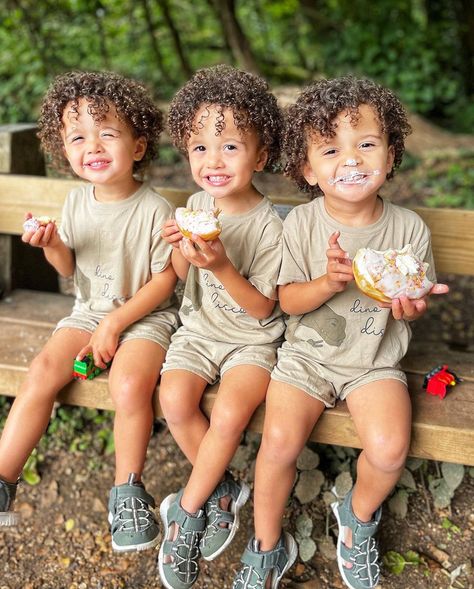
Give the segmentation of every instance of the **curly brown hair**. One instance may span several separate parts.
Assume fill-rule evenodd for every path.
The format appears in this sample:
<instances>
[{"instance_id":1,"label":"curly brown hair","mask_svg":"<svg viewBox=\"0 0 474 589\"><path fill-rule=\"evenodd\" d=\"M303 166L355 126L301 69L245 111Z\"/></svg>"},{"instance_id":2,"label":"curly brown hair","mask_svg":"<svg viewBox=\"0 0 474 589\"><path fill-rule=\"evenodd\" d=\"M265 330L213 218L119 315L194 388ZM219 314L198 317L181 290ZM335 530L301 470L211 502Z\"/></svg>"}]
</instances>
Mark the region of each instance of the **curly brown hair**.
<instances>
[{"instance_id":1,"label":"curly brown hair","mask_svg":"<svg viewBox=\"0 0 474 589\"><path fill-rule=\"evenodd\" d=\"M66 105L71 102L73 110L78 109L78 101L82 98L87 99L89 112L98 124L104 119L112 104L115 108L119 117L129 125L135 138L144 137L147 142L147 149L142 160L134 163L134 172L140 174L158 154L159 136L163 129L163 114L155 105L147 90L140 83L111 72L70 72L56 77L47 92L42 103L38 134L42 148L50 157L54 166L62 170L70 169L63 151L63 140L61 136L61 130L63 126L62 117Z\"/></svg>"},{"instance_id":2,"label":"curly brown hair","mask_svg":"<svg viewBox=\"0 0 474 589\"><path fill-rule=\"evenodd\" d=\"M223 110L231 109L237 129L243 134L251 129L256 132L262 147L266 147L268 152L267 169L273 169L278 163L280 158L283 117L275 97L269 90L267 82L257 75L243 71L227 65L222 64L198 70L192 77L176 94L171 103L168 116L169 132L174 144L180 152L187 156L187 145L191 135L199 132L200 124L195 125L195 116L202 105L214 105L220 114L216 123L216 135L220 134L225 126Z\"/></svg>"},{"instance_id":3,"label":"curly brown hair","mask_svg":"<svg viewBox=\"0 0 474 589\"><path fill-rule=\"evenodd\" d=\"M365 104L371 106L377 114L383 132L388 135L388 144L393 146L395 155L392 171L387 175L387 179L391 178L401 162L405 148L405 137L412 131L407 119L407 112L400 101L393 92L367 79L357 79L350 76L331 79L320 79L303 90L295 103L287 109L283 142L283 150L287 158L284 173L294 181L300 190L310 194L312 198L323 194L319 186L311 186L303 176L302 169L307 160L307 152L312 133L316 132L324 137L334 137L336 128L335 119L342 112L349 112L352 125L357 121L359 114L358 110L360 105Z\"/></svg>"}]
</instances>

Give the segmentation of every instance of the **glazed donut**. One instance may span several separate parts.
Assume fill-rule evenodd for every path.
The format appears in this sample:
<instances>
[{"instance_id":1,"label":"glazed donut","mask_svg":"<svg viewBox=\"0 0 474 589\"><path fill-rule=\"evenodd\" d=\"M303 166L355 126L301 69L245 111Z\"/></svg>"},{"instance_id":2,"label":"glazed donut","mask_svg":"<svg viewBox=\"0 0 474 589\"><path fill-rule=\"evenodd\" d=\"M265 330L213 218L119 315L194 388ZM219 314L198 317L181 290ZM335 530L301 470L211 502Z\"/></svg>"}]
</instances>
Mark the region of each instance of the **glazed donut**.
<instances>
[{"instance_id":1,"label":"glazed donut","mask_svg":"<svg viewBox=\"0 0 474 589\"><path fill-rule=\"evenodd\" d=\"M55 219L48 216L43 216L35 217L33 216L25 221L23 224L23 230L26 232L32 231L36 231L42 226L46 226L50 223L56 223Z\"/></svg>"},{"instance_id":2,"label":"glazed donut","mask_svg":"<svg viewBox=\"0 0 474 589\"><path fill-rule=\"evenodd\" d=\"M184 236L189 238L194 234L200 236L203 240L208 241L215 239L221 232L222 227L218 217L220 209L206 210L193 210L183 207L178 207L175 212L175 218L179 229Z\"/></svg>"},{"instance_id":3,"label":"glazed donut","mask_svg":"<svg viewBox=\"0 0 474 589\"><path fill-rule=\"evenodd\" d=\"M363 248L358 250L353 260L353 272L356 283L360 290L370 297L380 302L390 303L393 298L397 298L403 295L411 299L421 298L431 290L433 283L426 277L426 272L429 265L421 260L414 253L412 247L409 243L401 250L390 249L383 251L379 251L367 248Z\"/></svg>"}]
</instances>

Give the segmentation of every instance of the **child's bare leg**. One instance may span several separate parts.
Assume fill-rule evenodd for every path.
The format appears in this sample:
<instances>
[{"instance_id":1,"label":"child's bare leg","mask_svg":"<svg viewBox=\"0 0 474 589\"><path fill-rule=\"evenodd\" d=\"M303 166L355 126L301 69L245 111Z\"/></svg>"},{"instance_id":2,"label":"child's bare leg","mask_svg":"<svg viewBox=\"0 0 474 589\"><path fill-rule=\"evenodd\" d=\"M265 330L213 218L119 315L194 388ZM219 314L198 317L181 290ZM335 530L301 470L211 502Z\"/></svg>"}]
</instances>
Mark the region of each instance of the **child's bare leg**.
<instances>
[{"instance_id":1,"label":"child's bare leg","mask_svg":"<svg viewBox=\"0 0 474 589\"><path fill-rule=\"evenodd\" d=\"M260 542L260 550L265 551L273 549L281 536L283 516L286 504L295 480L296 461L317 421L325 408L324 404L301 390L288 384L272 380L267 394L265 419L261 446L257 458L254 496L255 536Z\"/></svg>"},{"instance_id":2,"label":"child's bare leg","mask_svg":"<svg viewBox=\"0 0 474 589\"><path fill-rule=\"evenodd\" d=\"M115 486L127 482L129 473L135 473L138 481L141 479L154 418L152 403L152 399L166 351L158 344L150 340L142 339L133 339L123 343L116 352L109 377L109 387L115 409L114 432L116 464Z\"/></svg>"},{"instance_id":3,"label":"child's bare leg","mask_svg":"<svg viewBox=\"0 0 474 589\"><path fill-rule=\"evenodd\" d=\"M90 338L90 333L81 330L69 328L64 328L54 333L31 364L24 382L21 387L18 397L14 401L6 422L0 442L0 476L8 481L16 481L20 475L26 461L43 434L48 424L55 399L60 389L72 379L73 365L74 359L80 349L86 345Z\"/></svg>"},{"instance_id":4,"label":"child's bare leg","mask_svg":"<svg viewBox=\"0 0 474 589\"><path fill-rule=\"evenodd\" d=\"M347 403L360 438L363 449L357 463L357 477L352 496L352 509L357 518L363 522L371 521L374 514L395 486L403 470L409 446L411 426L411 403L405 384L396 380L380 380L363 386L347 395ZM344 542L348 547L352 546L351 530L345 527ZM347 564L348 569L352 565Z\"/></svg>"},{"instance_id":5,"label":"child's bare leg","mask_svg":"<svg viewBox=\"0 0 474 589\"><path fill-rule=\"evenodd\" d=\"M204 390L208 384L206 380L190 371L182 370L171 370L164 373L161 378L159 398L161 407L170 430L176 442L191 464L195 462L199 447L209 427L209 422L206 416L201 412L200 403Z\"/></svg>"},{"instance_id":6,"label":"child's bare leg","mask_svg":"<svg viewBox=\"0 0 474 589\"><path fill-rule=\"evenodd\" d=\"M230 369L224 373L219 389L218 395L212 410L209 428L201 442L191 476L185 488L181 502L182 507L190 513L194 513L203 506L206 501L222 478L228 465L238 446L243 432L255 410L264 400L270 378L269 372L261 367L250 365L242 365ZM225 509L226 505L222 503L221 507Z\"/></svg>"}]
</instances>

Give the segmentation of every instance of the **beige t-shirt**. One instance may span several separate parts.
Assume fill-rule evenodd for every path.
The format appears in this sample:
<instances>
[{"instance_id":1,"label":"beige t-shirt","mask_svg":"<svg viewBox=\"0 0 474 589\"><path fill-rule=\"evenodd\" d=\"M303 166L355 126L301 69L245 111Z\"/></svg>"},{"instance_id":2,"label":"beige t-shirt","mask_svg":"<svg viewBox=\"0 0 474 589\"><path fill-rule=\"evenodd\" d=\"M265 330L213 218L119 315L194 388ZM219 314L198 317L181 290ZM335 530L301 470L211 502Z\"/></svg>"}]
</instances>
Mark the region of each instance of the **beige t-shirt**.
<instances>
[{"instance_id":1,"label":"beige t-shirt","mask_svg":"<svg viewBox=\"0 0 474 589\"><path fill-rule=\"evenodd\" d=\"M148 185L144 184L132 195L124 200L106 203L95 201L92 184L85 184L69 192L63 208L60 231L61 238L67 246L74 250L76 261L74 276L76 299L74 310L107 314L123 304L136 294L138 290L150 280L151 274L163 271L170 262L171 246L160 237L163 223L174 214L172 206ZM172 299L166 299L155 311L166 309L172 305Z\"/></svg>"},{"instance_id":2,"label":"beige t-shirt","mask_svg":"<svg viewBox=\"0 0 474 589\"><path fill-rule=\"evenodd\" d=\"M375 368L395 367L406 353L411 334L408 322L394 320L390 309L383 309L358 289L352 280L344 292L338 293L317 309L303 315L290 317L287 326L284 347L290 346L315 361L326 366L331 366L339 373L356 374ZM393 248L399 249L410 243L418 256L430 264L427 277L436 282L428 228L416 213L384 201L383 213L377 223L364 227L351 227L343 226L325 212L324 197L319 197L309 203L298 206L289 213L284 223L282 265L278 281L279 285L309 281L326 273L328 241L330 235L337 230L341 232L339 243L352 259L359 248L368 247L378 250Z\"/></svg>"},{"instance_id":3,"label":"beige t-shirt","mask_svg":"<svg viewBox=\"0 0 474 589\"><path fill-rule=\"evenodd\" d=\"M284 323L281 311L277 302L270 317L260 320L253 318L235 302L220 282L211 271L190 265L180 312L180 317L184 328L189 331L216 341L240 344L263 344L277 341L284 333ZM264 197L261 202L250 211L239 215L228 215L221 213L219 217L222 225L222 231L219 237L222 242L228 257L238 272L265 296L277 300L277 289L276 284L281 261L281 243L282 223L277 213L268 199ZM203 191L190 196L187 204L188 208L209 210L215 207L214 200L210 195Z\"/></svg>"}]
</instances>

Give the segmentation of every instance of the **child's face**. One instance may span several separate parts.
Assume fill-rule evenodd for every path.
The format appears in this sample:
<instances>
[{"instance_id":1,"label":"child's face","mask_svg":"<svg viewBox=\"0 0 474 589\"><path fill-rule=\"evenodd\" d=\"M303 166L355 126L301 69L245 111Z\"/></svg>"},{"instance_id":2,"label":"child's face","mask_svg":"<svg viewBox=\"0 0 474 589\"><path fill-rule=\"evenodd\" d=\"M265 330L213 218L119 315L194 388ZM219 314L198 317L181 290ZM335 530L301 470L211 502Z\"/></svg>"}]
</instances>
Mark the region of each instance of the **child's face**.
<instances>
[{"instance_id":1,"label":"child's face","mask_svg":"<svg viewBox=\"0 0 474 589\"><path fill-rule=\"evenodd\" d=\"M89 103L83 98L78 101L77 113L72 110L72 103L68 104L64 110L62 119L63 125L61 132L64 144L64 152L74 172L80 177L100 187L121 187L121 191L126 187L134 184L133 175L133 163L142 159L146 150L146 142L144 138L135 138L130 127L118 117L115 107L111 104L104 120L99 123L95 122L88 110Z\"/></svg>"},{"instance_id":2,"label":"child's face","mask_svg":"<svg viewBox=\"0 0 474 589\"><path fill-rule=\"evenodd\" d=\"M220 134L216 134L216 122L220 122L221 114L214 106L204 106L197 112L194 123L199 132L191 135L187 147L189 160L194 181L216 199L232 199L248 195L252 188L252 180L254 171L261 171L265 166L267 159L267 151L259 145L258 135L251 129L242 134L235 125L232 110L226 109L223 113L225 126Z\"/></svg>"},{"instance_id":3,"label":"child's face","mask_svg":"<svg viewBox=\"0 0 474 589\"><path fill-rule=\"evenodd\" d=\"M335 136L330 139L315 133L309 138L308 159L303 169L304 176L310 185L319 185L326 198L353 203L362 202L375 198L387 175L391 171L394 159L393 147L389 146L387 135L382 132L381 125L374 110L371 106L364 104L358 108L359 118L352 126L349 112L341 112L334 121L337 125Z\"/></svg>"}]
</instances>

